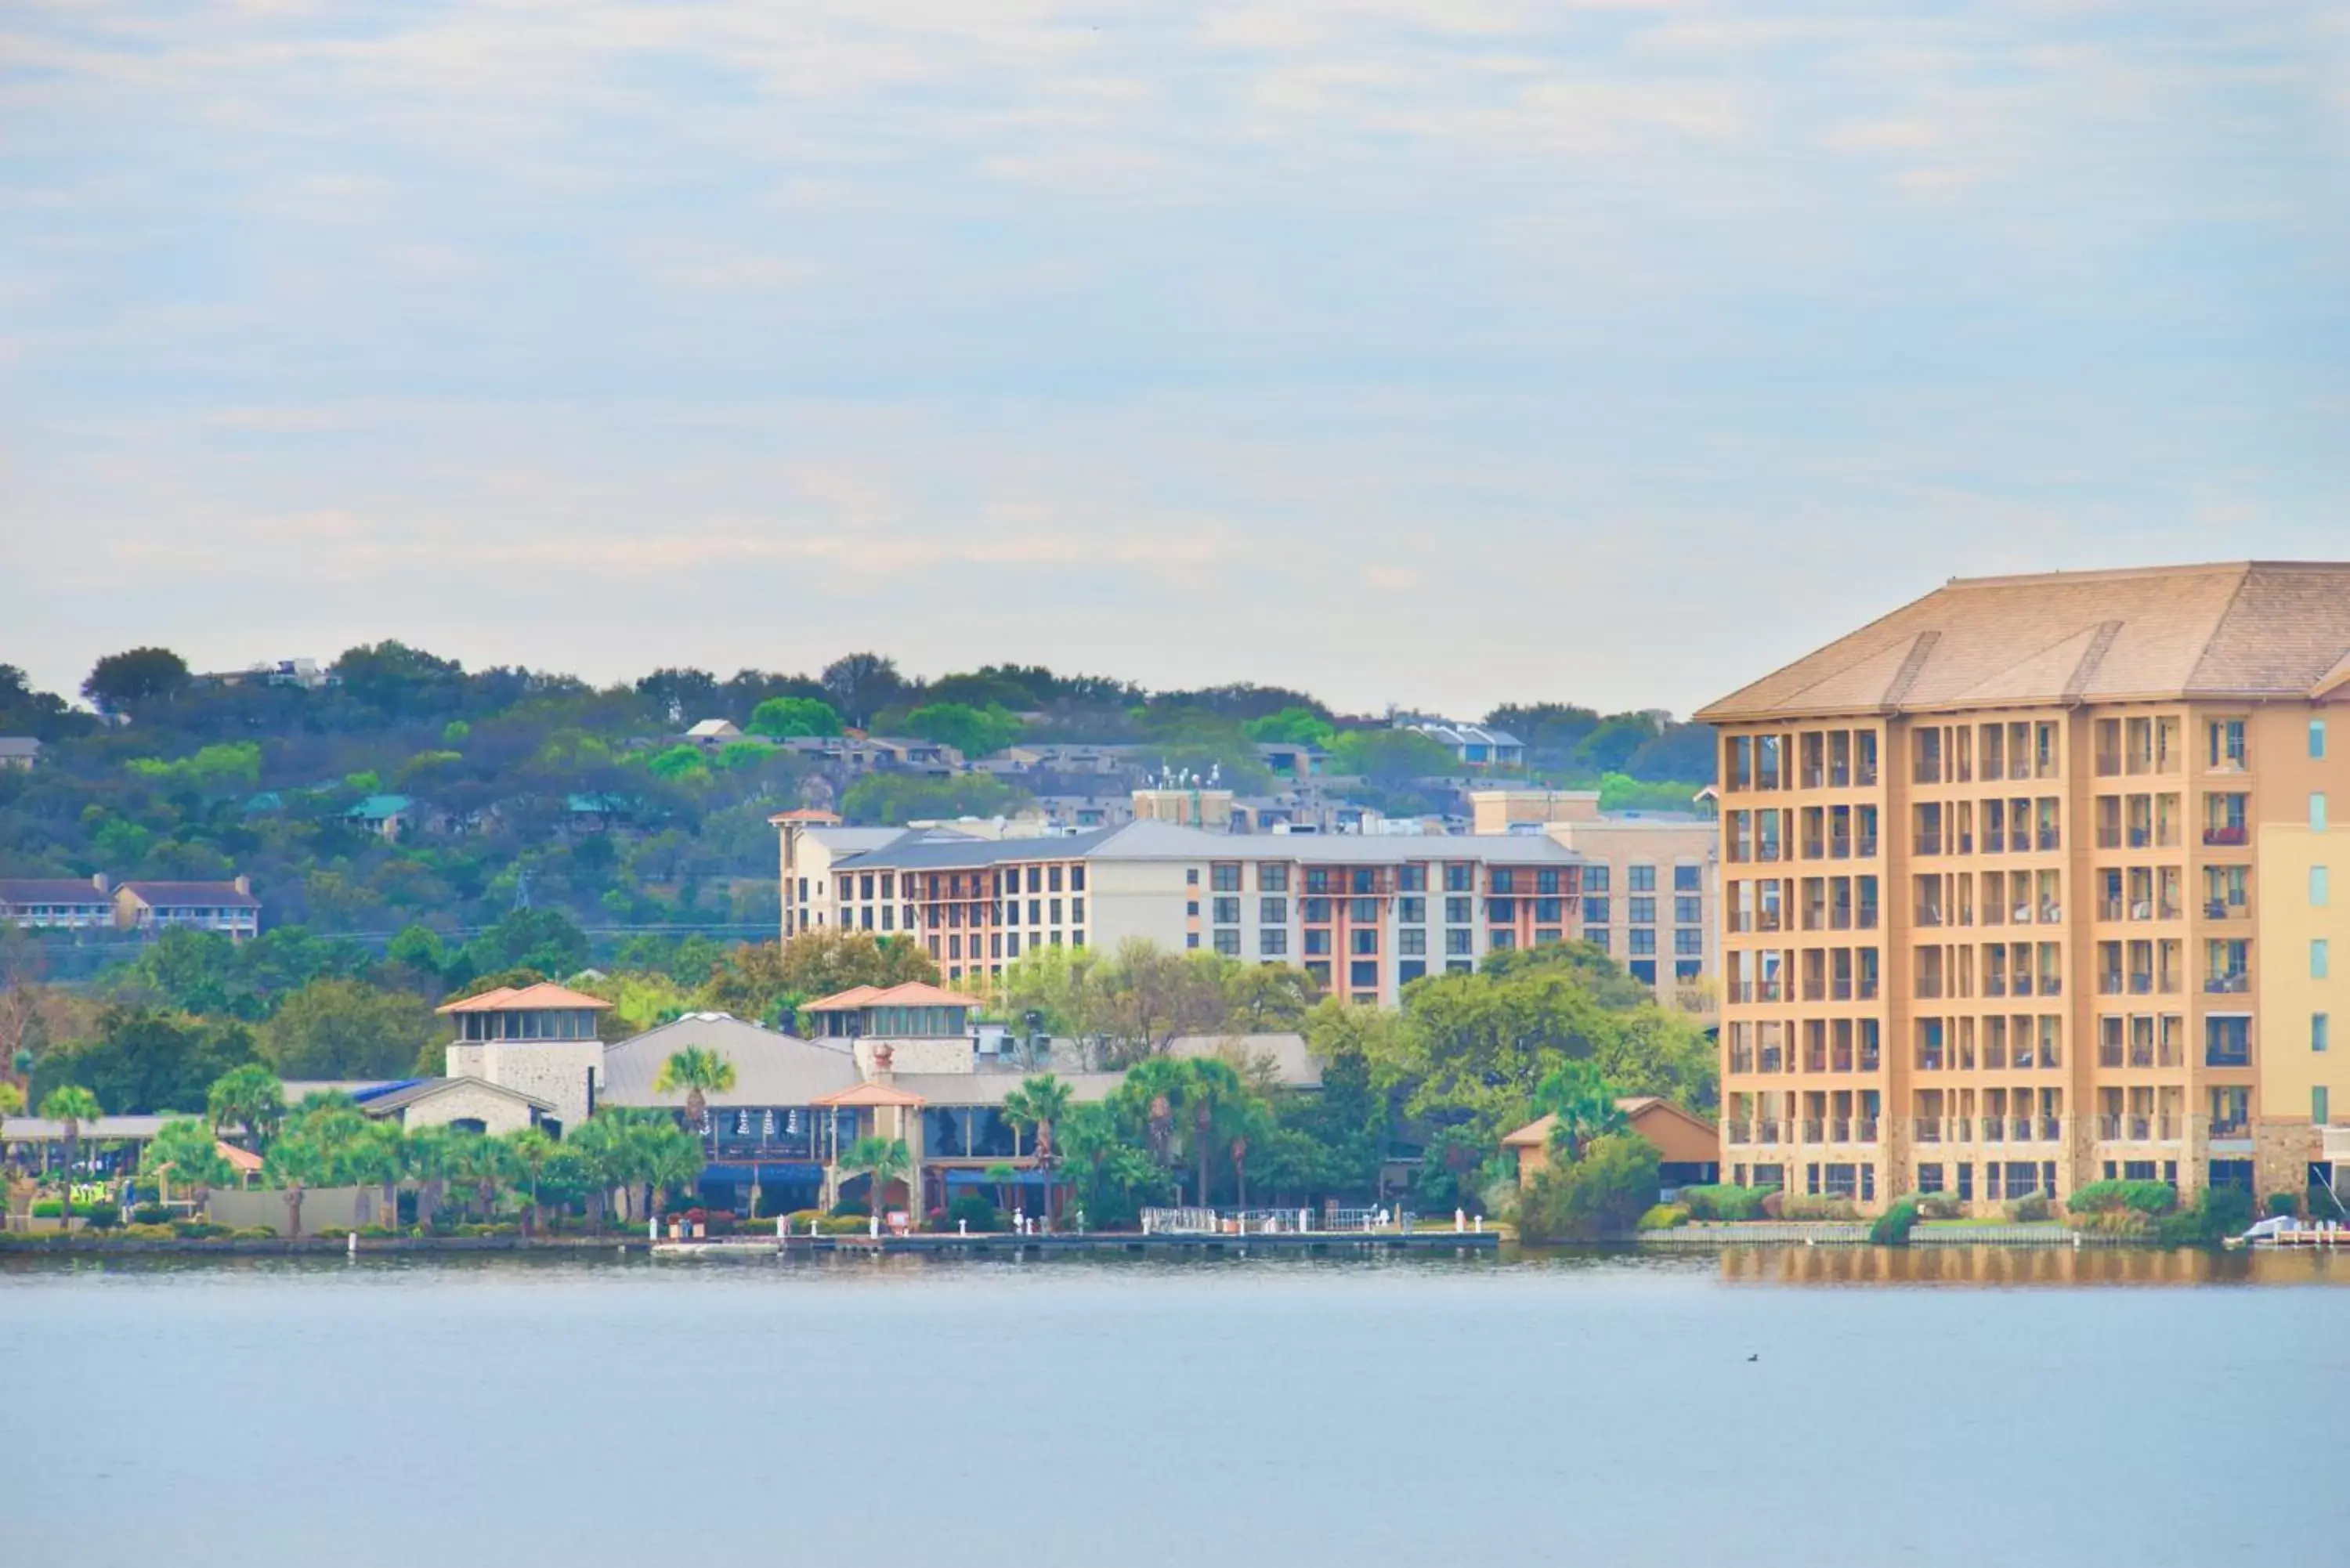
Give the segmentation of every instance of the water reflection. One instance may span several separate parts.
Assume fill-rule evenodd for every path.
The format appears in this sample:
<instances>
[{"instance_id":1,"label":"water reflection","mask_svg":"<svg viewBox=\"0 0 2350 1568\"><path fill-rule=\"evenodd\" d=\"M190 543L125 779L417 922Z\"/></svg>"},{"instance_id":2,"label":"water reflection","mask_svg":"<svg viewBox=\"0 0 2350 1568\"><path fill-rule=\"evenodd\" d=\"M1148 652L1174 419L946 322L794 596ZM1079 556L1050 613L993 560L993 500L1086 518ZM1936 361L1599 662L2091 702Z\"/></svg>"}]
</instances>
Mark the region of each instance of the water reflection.
<instances>
[{"instance_id":1,"label":"water reflection","mask_svg":"<svg viewBox=\"0 0 2350 1568\"><path fill-rule=\"evenodd\" d=\"M2114 1247L2043 1248L1937 1246L1915 1247L1727 1247L1719 1256L1720 1277L1724 1282L1795 1285L1955 1285L1994 1288L2022 1287L2350 1284L2350 1261L2329 1252L2270 1251L2221 1252L2197 1250L2166 1251Z\"/></svg>"}]
</instances>

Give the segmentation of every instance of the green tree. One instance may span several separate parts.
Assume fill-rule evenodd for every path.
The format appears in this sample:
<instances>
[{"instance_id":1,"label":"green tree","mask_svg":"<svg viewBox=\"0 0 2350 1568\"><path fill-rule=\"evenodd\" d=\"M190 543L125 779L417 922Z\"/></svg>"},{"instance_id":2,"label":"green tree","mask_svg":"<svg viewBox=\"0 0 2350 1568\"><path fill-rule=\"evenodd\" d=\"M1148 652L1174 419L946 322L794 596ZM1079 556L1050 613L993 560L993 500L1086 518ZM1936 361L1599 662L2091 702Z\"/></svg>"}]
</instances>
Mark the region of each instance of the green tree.
<instances>
[{"instance_id":1,"label":"green tree","mask_svg":"<svg viewBox=\"0 0 2350 1568\"><path fill-rule=\"evenodd\" d=\"M286 1111L282 1083L265 1065L252 1062L231 1070L211 1084L205 1101L207 1116L217 1137L224 1137L233 1129L244 1131L255 1151L264 1153L285 1122Z\"/></svg>"},{"instance_id":2,"label":"green tree","mask_svg":"<svg viewBox=\"0 0 2350 1568\"><path fill-rule=\"evenodd\" d=\"M795 936L789 942L748 944L731 949L712 969L699 997L701 1006L752 1020L766 1020L783 1002L822 998L861 985L888 986L914 981L936 984L941 978L937 964L910 939L821 927Z\"/></svg>"},{"instance_id":3,"label":"green tree","mask_svg":"<svg viewBox=\"0 0 2350 1568\"><path fill-rule=\"evenodd\" d=\"M1293 706L1244 722L1243 731L1253 741L1268 743L1306 744L1326 749L1336 738L1336 730L1325 716L1309 708Z\"/></svg>"},{"instance_id":4,"label":"green tree","mask_svg":"<svg viewBox=\"0 0 2350 1568\"><path fill-rule=\"evenodd\" d=\"M537 1127L525 1127L503 1136L509 1167L526 1181L529 1205L527 1231L535 1236L543 1228L544 1217L541 1203L541 1190L548 1163L557 1150L556 1141Z\"/></svg>"},{"instance_id":5,"label":"green tree","mask_svg":"<svg viewBox=\"0 0 2350 1568\"><path fill-rule=\"evenodd\" d=\"M1550 1165L1519 1195L1518 1210L1521 1235L1534 1241L1586 1241L1631 1232L1642 1212L1655 1202L1659 1188L1659 1156L1655 1147L1636 1134L1610 1133L1592 1139L1579 1159Z\"/></svg>"},{"instance_id":6,"label":"green tree","mask_svg":"<svg viewBox=\"0 0 2350 1568\"><path fill-rule=\"evenodd\" d=\"M758 703L745 727L750 732L778 740L794 738L834 736L842 733L841 716L827 703L814 699L786 696L772 698Z\"/></svg>"},{"instance_id":7,"label":"green tree","mask_svg":"<svg viewBox=\"0 0 2350 1568\"><path fill-rule=\"evenodd\" d=\"M707 1094L731 1092L737 1081L736 1070L732 1062L712 1048L689 1044L669 1055L656 1077L655 1091L665 1094L684 1091L685 1127L698 1140L706 1138L708 1132Z\"/></svg>"},{"instance_id":8,"label":"green tree","mask_svg":"<svg viewBox=\"0 0 2350 1568\"><path fill-rule=\"evenodd\" d=\"M959 702L936 702L914 709L907 717L906 728L911 735L957 749L967 757L978 758L1002 750L1017 740L1024 727L1018 718L998 704L981 708Z\"/></svg>"},{"instance_id":9,"label":"green tree","mask_svg":"<svg viewBox=\"0 0 2350 1568\"><path fill-rule=\"evenodd\" d=\"M558 909L529 908L509 911L464 950L474 974L485 976L501 970L529 969L544 975L567 976L587 966L589 944L577 923Z\"/></svg>"},{"instance_id":10,"label":"green tree","mask_svg":"<svg viewBox=\"0 0 2350 1568\"><path fill-rule=\"evenodd\" d=\"M161 1196L168 1201L171 1184L175 1181L192 1189L195 1205L201 1210L213 1188L234 1184L236 1172L222 1154L211 1127L193 1117L166 1121L141 1151L140 1175L155 1182Z\"/></svg>"},{"instance_id":11,"label":"green tree","mask_svg":"<svg viewBox=\"0 0 2350 1568\"><path fill-rule=\"evenodd\" d=\"M99 1012L94 1035L68 1041L41 1057L34 1075L36 1094L70 1081L89 1088L102 1102L128 1113L202 1109L208 1085L220 1075L255 1057L253 1032L236 1020L202 1020L151 1008L110 1005Z\"/></svg>"},{"instance_id":12,"label":"green tree","mask_svg":"<svg viewBox=\"0 0 2350 1568\"><path fill-rule=\"evenodd\" d=\"M868 1177L868 1210L873 1220L872 1229L877 1235L890 1183L905 1179L911 1170L910 1155L904 1140L868 1135L857 1138L837 1158L837 1163L844 1179L860 1175Z\"/></svg>"},{"instance_id":13,"label":"green tree","mask_svg":"<svg viewBox=\"0 0 2350 1568\"><path fill-rule=\"evenodd\" d=\"M1027 1076L1019 1086L1006 1093L1002 1103L1002 1114L1015 1127L1015 1140L1022 1130L1035 1135L1037 1161L1048 1168L1054 1157L1054 1131L1055 1124L1067 1115L1074 1096L1071 1086L1050 1073Z\"/></svg>"},{"instance_id":14,"label":"green tree","mask_svg":"<svg viewBox=\"0 0 2350 1568\"><path fill-rule=\"evenodd\" d=\"M441 1033L430 1004L412 992L389 991L355 980L330 978L312 981L286 998L262 1031L263 1054L283 1076L297 1078L351 1079L398 1077L409 1072L421 1048Z\"/></svg>"},{"instance_id":15,"label":"green tree","mask_svg":"<svg viewBox=\"0 0 2350 1568\"><path fill-rule=\"evenodd\" d=\"M169 649L141 647L99 659L81 686L81 694L103 713L121 713L172 696L187 685L191 674L184 659Z\"/></svg>"},{"instance_id":16,"label":"green tree","mask_svg":"<svg viewBox=\"0 0 2350 1568\"><path fill-rule=\"evenodd\" d=\"M39 1105L40 1116L61 1124L65 1177L62 1189L61 1217L69 1221L71 1218L72 1188L78 1169L81 1127L99 1120L103 1113L98 1099L84 1086L68 1084L47 1092Z\"/></svg>"},{"instance_id":17,"label":"green tree","mask_svg":"<svg viewBox=\"0 0 2350 1568\"><path fill-rule=\"evenodd\" d=\"M1185 1080L1179 1091L1180 1111L1191 1124L1191 1143L1197 1168L1195 1201L1204 1208L1210 1204L1210 1157L1212 1150L1226 1143L1230 1129L1243 1124L1251 1106L1249 1091L1234 1066L1217 1057L1202 1057L1188 1060Z\"/></svg>"},{"instance_id":18,"label":"green tree","mask_svg":"<svg viewBox=\"0 0 2350 1568\"><path fill-rule=\"evenodd\" d=\"M910 821L1008 815L1030 802L1026 793L989 774L972 774L936 779L899 774L874 773L857 780L842 795L840 808L845 817L855 823L900 826Z\"/></svg>"},{"instance_id":19,"label":"green tree","mask_svg":"<svg viewBox=\"0 0 2350 1568\"><path fill-rule=\"evenodd\" d=\"M1589 1062L1573 1061L1561 1064L1542 1079L1532 1096L1531 1113L1537 1117L1545 1115L1556 1117L1549 1139L1554 1158L1571 1161L1581 1158L1586 1146L1596 1137L1626 1130L1627 1123L1615 1089L1604 1080L1598 1069Z\"/></svg>"}]
</instances>

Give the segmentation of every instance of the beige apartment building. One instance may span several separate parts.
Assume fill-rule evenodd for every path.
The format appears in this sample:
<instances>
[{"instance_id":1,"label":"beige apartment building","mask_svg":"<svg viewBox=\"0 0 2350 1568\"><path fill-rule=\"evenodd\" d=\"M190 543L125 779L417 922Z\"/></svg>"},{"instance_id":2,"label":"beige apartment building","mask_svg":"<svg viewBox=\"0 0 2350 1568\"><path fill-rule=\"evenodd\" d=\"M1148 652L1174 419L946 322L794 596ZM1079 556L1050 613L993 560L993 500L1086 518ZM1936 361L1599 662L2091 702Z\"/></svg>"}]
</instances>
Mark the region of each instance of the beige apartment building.
<instances>
[{"instance_id":1,"label":"beige apartment building","mask_svg":"<svg viewBox=\"0 0 2350 1568\"><path fill-rule=\"evenodd\" d=\"M1490 953L1573 940L1580 933L1583 858L1545 836L1224 834L1153 819L1075 835L981 838L947 826L925 829L848 828L820 814L789 813L771 819L780 832L785 934L828 927L908 937L924 945L951 983L984 992L1021 954L1044 947L1115 947L1137 938L1173 950L1209 950L1250 962L1296 964L1330 992L1361 1003L1396 1005L1405 985L1425 974L1470 971Z\"/></svg>"},{"instance_id":2,"label":"beige apartment building","mask_svg":"<svg viewBox=\"0 0 2350 1568\"><path fill-rule=\"evenodd\" d=\"M1517 788L1471 791L1472 828L1477 835L1539 833L1580 857L1584 864L1579 912L1580 935L1613 956L1631 976L1654 988L1659 1001L1711 1022L1719 1010L1720 849L1718 826L1710 815L1643 812L1602 815L1597 792Z\"/></svg>"},{"instance_id":3,"label":"beige apartment building","mask_svg":"<svg viewBox=\"0 0 2350 1568\"><path fill-rule=\"evenodd\" d=\"M1959 580L1720 701L1696 716L1720 729L1723 934L1723 1156L1731 1179L1852 1198L1872 1210L1908 1191L1948 1191L1981 1206L2118 1176L2290 1192L2349 1164L2350 1076L2333 1034L2350 1001L2339 964L2350 932L2329 883L2350 845L2328 811L2350 794L2350 564L2251 564Z\"/></svg>"}]
</instances>

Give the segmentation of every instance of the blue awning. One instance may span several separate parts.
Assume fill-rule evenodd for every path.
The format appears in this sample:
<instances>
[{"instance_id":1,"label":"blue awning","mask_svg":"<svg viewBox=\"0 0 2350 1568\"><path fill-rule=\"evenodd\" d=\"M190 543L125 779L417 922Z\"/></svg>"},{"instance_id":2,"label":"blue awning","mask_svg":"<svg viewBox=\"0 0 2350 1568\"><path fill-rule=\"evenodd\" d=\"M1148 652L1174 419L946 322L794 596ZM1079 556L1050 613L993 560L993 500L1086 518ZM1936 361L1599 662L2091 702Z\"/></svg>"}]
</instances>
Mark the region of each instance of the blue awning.
<instances>
[{"instance_id":1,"label":"blue awning","mask_svg":"<svg viewBox=\"0 0 2350 1568\"><path fill-rule=\"evenodd\" d=\"M724 1184L748 1188L755 1179L761 1185L783 1185L817 1183L822 1180L822 1168L816 1163L714 1163L705 1166L700 1179L703 1185Z\"/></svg>"},{"instance_id":2,"label":"blue awning","mask_svg":"<svg viewBox=\"0 0 2350 1568\"><path fill-rule=\"evenodd\" d=\"M945 1183L950 1186L999 1187L1003 1186L1042 1187L1046 1185L1045 1174L1042 1169L1031 1168L1018 1170L1008 1178L993 1178L979 1170L950 1169L945 1172Z\"/></svg>"}]
</instances>

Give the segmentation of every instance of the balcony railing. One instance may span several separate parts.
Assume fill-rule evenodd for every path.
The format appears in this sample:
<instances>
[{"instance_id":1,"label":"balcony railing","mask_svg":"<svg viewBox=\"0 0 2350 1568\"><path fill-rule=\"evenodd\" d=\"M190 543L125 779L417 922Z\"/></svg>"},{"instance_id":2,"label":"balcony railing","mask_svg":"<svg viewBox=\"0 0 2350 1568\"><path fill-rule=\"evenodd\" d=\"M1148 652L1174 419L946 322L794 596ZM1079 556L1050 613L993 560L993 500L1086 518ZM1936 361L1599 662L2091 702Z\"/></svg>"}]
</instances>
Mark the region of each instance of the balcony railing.
<instances>
[{"instance_id":1,"label":"balcony railing","mask_svg":"<svg viewBox=\"0 0 2350 1568\"><path fill-rule=\"evenodd\" d=\"M1828 1140L1833 1143L1841 1144L1851 1142L1852 1122L1849 1117L1840 1117L1830 1120L1828 1131Z\"/></svg>"},{"instance_id":2,"label":"balcony railing","mask_svg":"<svg viewBox=\"0 0 2350 1568\"><path fill-rule=\"evenodd\" d=\"M1877 837L1874 835L1860 835L1856 841L1856 858L1875 858L1877 853Z\"/></svg>"},{"instance_id":3,"label":"balcony railing","mask_svg":"<svg viewBox=\"0 0 2350 1568\"><path fill-rule=\"evenodd\" d=\"M1743 1145L1751 1142L1752 1124L1746 1120L1731 1119L1722 1124L1726 1142L1735 1145Z\"/></svg>"},{"instance_id":4,"label":"balcony railing","mask_svg":"<svg viewBox=\"0 0 2350 1568\"><path fill-rule=\"evenodd\" d=\"M1940 927L1943 923L1942 911L1939 906L1920 906L1916 909L1915 922L1921 927Z\"/></svg>"},{"instance_id":5,"label":"balcony railing","mask_svg":"<svg viewBox=\"0 0 2350 1568\"><path fill-rule=\"evenodd\" d=\"M1920 856L1938 855L1942 851L1942 836L1938 832L1920 832L1916 836L1914 853Z\"/></svg>"},{"instance_id":6,"label":"balcony railing","mask_svg":"<svg viewBox=\"0 0 2350 1568\"><path fill-rule=\"evenodd\" d=\"M2248 907L2241 902L2232 902L2226 899L2210 899L2205 901L2203 911L2205 919L2216 921L2244 919L2249 915Z\"/></svg>"},{"instance_id":7,"label":"balcony railing","mask_svg":"<svg viewBox=\"0 0 2350 1568\"><path fill-rule=\"evenodd\" d=\"M1758 1144L1773 1145L1782 1143L1782 1125L1774 1121L1760 1121L1755 1126L1753 1141Z\"/></svg>"},{"instance_id":8,"label":"balcony railing","mask_svg":"<svg viewBox=\"0 0 2350 1568\"><path fill-rule=\"evenodd\" d=\"M1835 835L1830 836L1828 848L1829 857L1840 859L1850 857L1852 850L1852 840L1849 835Z\"/></svg>"},{"instance_id":9,"label":"balcony railing","mask_svg":"<svg viewBox=\"0 0 2350 1568\"><path fill-rule=\"evenodd\" d=\"M2232 971L2210 976L2205 983L2206 993L2223 994L2243 993L2248 990L2249 977L2246 971Z\"/></svg>"},{"instance_id":10,"label":"balcony railing","mask_svg":"<svg viewBox=\"0 0 2350 1568\"><path fill-rule=\"evenodd\" d=\"M1877 906L1874 904L1864 904L1859 907L1857 917L1857 928L1861 929L1876 929L1878 925L1879 913Z\"/></svg>"},{"instance_id":11,"label":"balcony railing","mask_svg":"<svg viewBox=\"0 0 2350 1568\"><path fill-rule=\"evenodd\" d=\"M2203 829L2202 841L2207 846L2240 846L2248 843L2248 828L2241 825L2228 826L2208 826Z\"/></svg>"},{"instance_id":12,"label":"balcony railing","mask_svg":"<svg viewBox=\"0 0 2350 1568\"><path fill-rule=\"evenodd\" d=\"M2251 1137L2248 1118L2231 1117L2212 1117L2209 1124L2208 1136L2214 1139L2247 1139Z\"/></svg>"},{"instance_id":13,"label":"balcony railing","mask_svg":"<svg viewBox=\"0 0 2350 1568\"><path fill-rule=\"evenodd\" d=\"M2097 919L2106 921L2119 921L2125 918L2125 903L2119 899L2100 899L2097 905Z\"/></svg>"},{"instance_id":14,"label":"balcony railing","mask_svg":"<svg viewBox=\"0 0 2350 1568\"><path fill-rule=\"evenodd\" d=\"M2039 851L2043 853L2059 851L2062 846L2061 829L2040 829L2037 835L2037 846Z\"/></svg>"},{"instance_id":15,"label":"balcony railing","mask_svg":"<svg viewBox=\"0 0 2350 1568\"><path fill-rule=\"evenodd\" d=\"M1802 1134L1801 1142L1807 1144L1817 1144L1825 1141L1825 1123L1819 1118L1804 1118L1801 1124Z\"/></svg>"},{"instance_id":16,"label":"balcony railing","mask_svg":"<svg viewBox=\"0 0 2350 1568\"><path fill-rule=\"evenodd\" d=\"M2129 991L2131 994L2150 994L2154 988L2154 977L2151 971L2133 971L2129 977Z\"/></svg>"},{"instance_id":17,"label":"balcony railing","mask_svg":"<svg viewBox=\"0 0 2350 1568\"><path fill-rule=\"evenodd\" d=\"M1856 1135L1855 1141L1865 1144L1873 1144L1878 1141L1878 1119L1874 1116L1863 1116L1856 1119L1855 1129Z\"/></svg>"},{"instance_id":18,"label":"balcony railing","mask_svg":"<svg viewBox=\"0 0 2350 1568\"><path fill-rule=\"evenodd\" d=\"M1918 1143L1939 1143L1942 1141L1942 1127L1939 1118L1914 1118L1912 1125L1912 1139Z\"/></svg>"}]
</instances>

